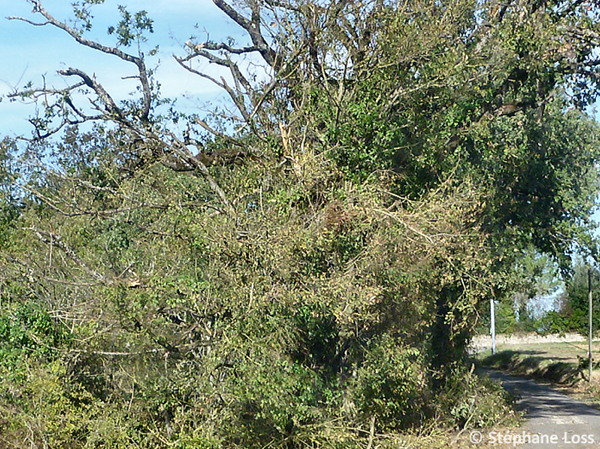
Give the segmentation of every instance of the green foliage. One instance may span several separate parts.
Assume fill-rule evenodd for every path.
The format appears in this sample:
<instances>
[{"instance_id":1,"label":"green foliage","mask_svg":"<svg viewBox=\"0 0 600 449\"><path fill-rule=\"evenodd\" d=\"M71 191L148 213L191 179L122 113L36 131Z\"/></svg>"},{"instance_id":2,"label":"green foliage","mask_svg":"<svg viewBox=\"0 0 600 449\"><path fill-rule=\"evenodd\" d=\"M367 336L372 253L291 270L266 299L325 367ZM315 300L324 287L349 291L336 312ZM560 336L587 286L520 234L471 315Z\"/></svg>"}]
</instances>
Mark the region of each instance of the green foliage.
<instances>
[{"instance_id":1,"label":"green foliage","mask_svg":"<svg viewBox=\"0 0 600 449\"><path fill-rule=\"evenodd\" d=\"M588 274L589 266L579 259L574 268L571 276L566 283L565 296L559 312L560 319L556 318L550 325L553 328L562 323L564 331L573 331L578 332L584 335L588 335L589 329L589 289ZM593 314L593 329L600 329L600 311L596 305L597 298L600 298L600 277L597 269L592 268L592 293L594 301Z\"/></svg>"},{"instance_id":2,"label":"green foliage","mask_svg":"<svg viewBox=\"0 0 600 449\"><path fill-rule=\"evenodd\" d=\"M355 405L361 414L367 417L375 416L383 430L396 430L420 423L429 406L426 402L426 369L424 356L416 349L399 347L397 339L386 337L372 348L368 348L364 363L356 372L356 385L352 388Z\"/></svg>"},{"instance_id":3,"label":"green foliage","mask_svg":"<svg viewBox=\"0 0 600 449\"><path fill-rule=\"evenodd\" d=\"M576 110L565 112L564 100L560 98L553 101L546 107L544 117L540 123L532 112L529 116L508 118L493 123L502 126L491 131L498 152L485 161L483 175L494 183L493 195L488 204L488 210L493 217L490 224L492 231L507 229L511 238L523 241L531 241L539 251L558 256L569 253L572 239L583 238L580 231L591 226L587 218L594 205L594 193L599 188L597 171L592 161L597 157L596 124ZM553 229L560 229L561 234L570 238L559 238ZM574 135L579 136L577 140L572 140Z\"/></svg>"},{"instance_id":4,"label":"green foliage","mask_svg":"<svg viewBox=\"0 0 600 449\"><path fill-rule=\"evenodd\" d=\"M122 19L116 28L111 25L108 29L108 35L116 34L117 38L118 46L128 47L134 42L144 42L148 40L144 35L145 32L154 33L153 20L149 18L146 11L140 11L132 15L124 6L119 6L119 11L122 17Z\"/></svg>"},{"instance_id":5,"label":"green foliage","mask_svg":"<svg viewBox=\"0 0 600 449\"><path fill-rule=\"evenodd\" d=\"M103 121L85 132L72 125L56 143L35 142L25 148L22 169L0 169L0 204L13 212L0 224L2 235L0 329L2 438L11 445L30 432L33 447L148 447L214 448L391 447L399 432L421 429L436 419L453 428L492 425L511 415L502 391L465 369L466 346L492 296L501 300L499 328L519 327L512 311L515 291L529 297L552 291L558 260L564 268L575 245L590 248L590 215L598 189L598 124L576 108L593 100L593 75L584 86L572 82L577 73L561 54L566 41L585 59L593 53L561 31L566 23L584 22L578 8L562 19L552 5L541 15L521 1L495 10L492 3L467 0L445 3L423 1L363 7L344 1L324 18L316 5L298 4L286 10L285 20L274 14L274 83L244 79L231 42L192 44L188 50L224 57L216 63L232 69L237 92L232 98L245 120L243 127L232 114L203 122L199 116L169 115L187 123L180 140L163 115L153 115L162 103L154 89L143 90L144 97L107 108ZM133 15L120 6L121 22L108 30L124 48L143 41L154 25L144 11ZM251 19L234 20L249 31L256 49L268 61L267 43L258 38L268 4L248 4ZM74 4L83 30L91 28L89 7L101 0ZM37 119L38 131L49 130L57 114L53 106ZM15 149L5 140L0 159L11 162ZM213 131L212 137L198 133L197 126Z\"/></svg>"},{"instance_id":6,"label":"green foliage","mask_svg":"<svg viewBox=\"0 0 600 449\"><path fill-rule=\"evenodd\" d=\"M0 143L0 249L6 248L9 244L9 239L13 230L13 226L20 213L21 205L19 191L17 187L20 174L17 162L18 150L16 142L8 138L4 138Z\"/></svg>"},{"instance_id":7,"label":"green foliage","mask_svg":"<svg viewBox=\"0 0 600 449\"><path fill-rule=\"evenodd\" d=\"M458 2L442 6L427 2L418 2L405 8L401 6L378 18L382 24L375 51L377 66L355 67L342 98L331 93L336 86L313 87L307 94L305 119L313 124L325 150L349 178L360 182L383 170L390 170L397 174L394 192L414 199L449 178L471 179L486 197L481 219L500 247L533 245L539 251L561 259L563 270L569 265L564 257L571 252L574 238L586 242L585 231L590 229L589 215L599 188L597 170L593 162L598 158L597 122L572 106L573 98L563 94L562 86L570 80L552 59L560 53L553 37L557 31L552 14L525 22L521 4L505 8L508 15L516 15L500 21L488 35L468 40L465 35L478 36L473 31L473 17L485 17L493 11L478 11L476 2Z\"/></svg>"},{"instance_id":8,"label":"green foliage","mask_svg":"<svg viewBox=\"0 0 600 449\"><path fill-rule=\"evenodd\" d=\"M269 444L330 444L329 422L366 426L375 414L379 428L393 431L419 425L431 414L426 400L432 393L430 331L436 324L437 296L460 279L491 278L480 236L464 231L478 204L470 188L447 188L411 212L396 204L383 210L379 205L389 194L378 182L358 186L344 181L325 158L307 153L299 189L296 174L251 163L216 174L234 191L251 192L240 204L236 220L203 207L207 190L203 180L172 172L157 164L147 168L146 175L119 180L119 191L111 186L99 192L95 185L49 174L43 191L57 209L73 207L83 212L101 206L99 213L64 218L54 207L36 206L22 216L26 228L59 229L62 244L51 251L43 240L20 249L17 257L45 272L31 286L52 286L53 295L44 287L28 301L55 311L73 332L68 345L47 335L48 345L73 355L61 359L71 376L67 380L87 396L94 411L117 406L132 411L119 417L135 428L135 441L153 441L153 432L158 428L168 441L208 447L223 444L257 448ZM471 314L488 287L469 281L461 296L447 298L452 303L444 325L457 335L472 326ZM99 410L92 418L76 407L64 405L87 426L113 423ZM316 207L305 199L313 189L329 184L332 199ZM113 164L108 159L89 175L98 181L111 174ZM463 341L457 338L454 344L459 352Z\"/></svg>"},{"instance_id":9,"label":"green foliage","mask_svg":"<svg viewBox=\"0 0 600 449\"><path fill-rule=\"evenodd\" d=\"M98 401L68 374L64 360L58 360L39 366L34 357L21 361L27 369L23 371L23 379L15 379L4 367L0 367L0 377L2 381L0 389L0 440L5 444L27 441L34 447L65 447L80 448L95 447L126 448L133 444L151 445L151 439L140 435L138 422L134 416L130 415L128 410L117 405Z\"/></svg>"},{"instance_id":10,"label":"green foliage","mask_svg":"<svg viewBox=\"0 0 600 449\"><path fill-rule=\"evenodd\" d=\"M25 302L5 311L0 317L0 365L13 370L23 357L31 355L44 358L54 355L56 349L65 344L69 338L68 332L61 324L56 322L45 310L39 309L34 297L29 299ZM4 297L9 296L5 290Z\"/></svg>"},{"instance_id":11,"label":"green foliage","mask_svg":"<svg viewBox=\"0 0 600 449\"><path fill-rule=\"evenodd\" d=\"M507 301L501 301L495 309L496 315L496 333L513 333L517 331L517 321L515 312L513 304ZM519 314L519 321L521 321L524 317Z\"/></svg>"},{"instance_id":12,"label":"green foliage","mask_svg":"<svg viewBox=\"0 0 600 449\"><path fill-rule=\"evenodd\" d=\"M558 311L548 311L539 321L537 327L537 331L543 335L546 334L561 334L570 328L567 319Z\"/></svg>"},{"instance_id":13,"label":"green foliage","mask_svg":"<svg viewBox=\"0 0 600 449\"><path fill-rule=\"evenodd\" d=\"M508 392L498 384L491 381L474 373L474 366L469 370L463 366L458 368L445 387L446 394L436 406L440 409L449 408L450 412L446 419L449 419L449 424L460 428L484 428L503 421L508 425L512 421L516 421L517 416L511 406L513 399Z\"/></svg>"},{"instance_id":14,"label":"green foliage","mask_svg":"<svg viewBox=\"0 0 600 449\"><path fill-rule=\"evenodd\" d=\"M92 5L102 4L106 0L84 0L72 3L74 15L78 22L81 22L81 34L85 31L91 31L93 25L92 21L93 17L90 10ZM76 26L80 24L76 22Z\"/></svg>"}]
</instances>

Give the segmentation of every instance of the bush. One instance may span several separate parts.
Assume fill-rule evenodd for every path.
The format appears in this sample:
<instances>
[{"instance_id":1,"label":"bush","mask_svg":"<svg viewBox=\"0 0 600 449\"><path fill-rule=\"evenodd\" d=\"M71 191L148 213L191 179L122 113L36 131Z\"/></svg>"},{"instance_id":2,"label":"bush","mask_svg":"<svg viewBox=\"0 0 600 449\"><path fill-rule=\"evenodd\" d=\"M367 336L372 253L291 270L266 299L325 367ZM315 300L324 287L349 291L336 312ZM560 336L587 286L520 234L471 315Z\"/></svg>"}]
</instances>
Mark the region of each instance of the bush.
<instances>
[{"instance_id":1,"label":"bush","mask_svg":"<svg viewBox=\"0 0 600 449\"><path fill-rule=\"evenodd\" d=\"M511 406L513 401L512 396L498 383L491 381L489 377L477 375L474 371L474 366L469 370L464 367L457 368L448 380L440 401L436 401L439 405L438 414L444 417L450 425L458 429L481 428L494 426L500 423L507 425L516 423L517 416Z\"/></svg>"},{"instance_id":2,"label":"bush","mask_svg":"<svg viewBox=\"0 0 600 449\"><path fill-rule=\"evenodd\" d=\"M427 403L427 383L425 359L418 349L403 346L398 340L385 336L382 340L373 344L368 348L365 360L357 370L356 379L351 390L357 410L364 421L368 422L369 418L375 416L380 427L384 430L399 430L420 424L428 414Z\"/></svg>"}]
</instances>

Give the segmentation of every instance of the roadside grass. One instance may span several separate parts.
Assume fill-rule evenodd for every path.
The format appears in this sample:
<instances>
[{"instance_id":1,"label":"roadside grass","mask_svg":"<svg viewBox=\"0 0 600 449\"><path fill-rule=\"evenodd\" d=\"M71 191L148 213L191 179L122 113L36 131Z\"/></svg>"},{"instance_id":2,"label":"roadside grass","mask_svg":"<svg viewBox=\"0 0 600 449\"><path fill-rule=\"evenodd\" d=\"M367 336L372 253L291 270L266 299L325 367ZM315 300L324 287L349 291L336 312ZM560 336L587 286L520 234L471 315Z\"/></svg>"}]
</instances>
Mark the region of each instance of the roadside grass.
<instances>
[{"instance_id":1,"label":"roadside grass","mask_svg":"<svg viewBox=\"0 0 600 449\"><path fill-rule=\"evenodd\" d=\"M600 407L600 352L600 341L594 341L592 348L592 354L596 356L593 364L592 381L588 382L588 362L587 358L588 346L587 342L563 342L547 343L509 344L499 346L496 354L492 355L490 349L480 352L474 356L477 363L483 367L505 371L513 374L526 376L542 382L546 382L568 394L572 395L585 402L596 407Z\"/></svg>"},{"instance_id":2,"label":"roadside grass","mask_svg":"<svg viewBox=\"0 0 600 449\"><path fill-rule=\"evenodd\" d=\"M527 355L533 356L558 362L573 363L578 364L581 358L587 358L588 346L587 342L582 341L580 342L559 342L537 343L506 344L497 346L498 352L511 351ZM596 361L600 359L600 341L594 341L592 347L592 352L595 356ZM479 358L484 358L491 355L491 350L488 349L476 355Z\"/></svg>"},{"instance_id":3,"label":"roadside grass","mask_svg":"<svg viewBox=\"0 0 600 449\"><path fill-rule=\"evenodd\" d=\"M490 442L489 434L492 432L506 434L510 433L514 434L519 432L519 428L514 426L506 427L503 426L486 429L469 429L458 433L454 432L434 432L425 436L406 437L401 440L397 441L397 445L391 446L395 449L446 449L450 448L455 449L471 449L475 448L480 449L514 449L514 445L504 443ZM472 440L472 438L481 435L481 440Z\"/></svg>"},{"instance_id":4,"label":"roadside grass","mask_svg":"<svg viewBox=\"0 0 600 449\"><path fill-rule=\"evenodd\" d=\"M498 425L493 427L476 429L472 428L459 431L453 430L448 430L434 424L421 430L420 432L414 434L392 435L379 435L369 447L384 449L471 449L475 448L480 449L514 449L514 444L494 442L490 440L489 436L492 431L498 434L513 434L521 432L516 422L511 422L504 425ZM481 437L473 440L473 437Z\"/></svg>"},{"instance_id":5,"label":"roadside grass","mask_svg":"<svg viewBox=\"0 0 600 449\"><path fill-rule=\"evenodd\" d=\"M489 368L507 371L513 374L521 375L562 385L573 386L584 378L584 364L563 361L530 354L512 350L505 350L481 359L481 365Z\"/></svg>"}]
</instances>

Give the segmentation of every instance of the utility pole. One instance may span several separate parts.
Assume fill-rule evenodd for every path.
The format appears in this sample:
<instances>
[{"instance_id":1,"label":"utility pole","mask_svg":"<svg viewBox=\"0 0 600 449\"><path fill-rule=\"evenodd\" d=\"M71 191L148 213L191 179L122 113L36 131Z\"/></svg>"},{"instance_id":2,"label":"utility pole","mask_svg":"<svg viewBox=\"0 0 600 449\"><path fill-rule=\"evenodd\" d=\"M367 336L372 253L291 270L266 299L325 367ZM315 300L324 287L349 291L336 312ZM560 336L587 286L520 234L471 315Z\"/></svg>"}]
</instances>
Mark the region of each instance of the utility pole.
<instances>
[{"instance_id":1,"label":"utility pole","mask_svg":"<svg viewBox=\"0 0 600 449\"><path fill-rule=\"evenodd\" d=\"M491 329L490 329L492 341L492 354L496 354L496 342L495 321L495 308L494 301L493 297L490 301L491 323Z\"/></svg>"},{"instance_id":2,"label":"utility pole","mask_svg":"<svg viewBox=\"0 0 600 449\"><path fill-rule=\"evenodd\" d=\"M592 314L592 304L593 300L592 289L592 269L593 268L589 267L588 272L588 285L589 307L589 346L588 350L589 368L589 382L591 382L592 376L592 333L593 329Z\"/></svg>"}]
</instances>

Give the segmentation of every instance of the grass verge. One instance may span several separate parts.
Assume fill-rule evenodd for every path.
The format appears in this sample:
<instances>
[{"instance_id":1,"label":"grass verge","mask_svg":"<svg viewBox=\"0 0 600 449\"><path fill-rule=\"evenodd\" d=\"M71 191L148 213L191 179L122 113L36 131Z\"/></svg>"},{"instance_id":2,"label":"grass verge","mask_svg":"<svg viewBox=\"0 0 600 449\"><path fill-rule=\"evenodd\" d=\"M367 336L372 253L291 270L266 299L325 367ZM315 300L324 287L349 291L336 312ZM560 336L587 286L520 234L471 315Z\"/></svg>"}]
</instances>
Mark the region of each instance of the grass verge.
<instances>
[{"instance_id":1,"label":"grass verge","mask_svg":"<svg viewBox=\"0 0 600 449\"><path fill-rule=\"evenodd\" d=\"M521 375L548 382L565 386L574 386L585 379L586 367L584 363L579 363L567 362L544 357L531 355L527 353L511 350L506 350L480 359L480 364L484 367L506 371L511 373Z\"/></svg>"},{"instance_id":2,"label":"grass verge","mask_svg":"<svg viewBox=\"0 0 600 449\"><path fill-rule=\"evenodd\" d=\"M505 371L511 374L522 375L548 384L564 393L572 396L600 410L600 367L598 363L594 364L591 383L588 379L588 368L587 361L580 356L578 358L572 357L568 359L561 357L554 358L546 354L536 355L539 351L533 351L530 347L517 350L503 350L494 355L484 353L477 356L477 363L483 367Z\"/></svg>"}]
</instances>

